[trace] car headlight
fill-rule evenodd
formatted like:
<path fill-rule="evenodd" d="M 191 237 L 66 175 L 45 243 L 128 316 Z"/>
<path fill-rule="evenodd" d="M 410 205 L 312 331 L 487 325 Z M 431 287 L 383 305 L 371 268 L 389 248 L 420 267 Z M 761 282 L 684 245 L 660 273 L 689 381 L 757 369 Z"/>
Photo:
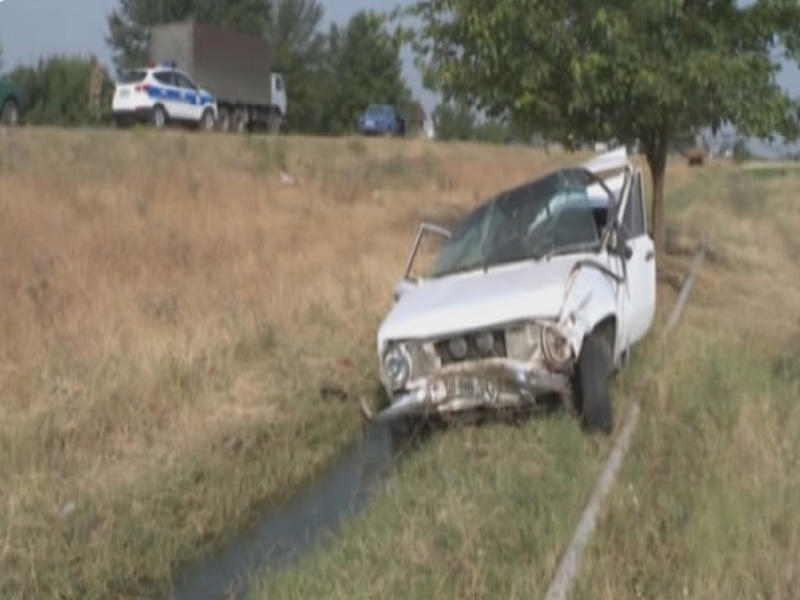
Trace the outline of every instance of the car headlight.
<path fill-rule="evenodd" d="M 462 337 L 458 337 L 450 340 L 448 344 L 448 348 L 451 355 L 454 359 L 461 360 L 467 357 L 469 348 L 466 339 Z"/>
<path fill-rule="evenodd" d="M 475 344 L 480 352 L 484 355 L 490 355 L 494 353 L 494 348 L 495 342 L 493 334 L 488 331 L 477 334 L 474 339 Z"/>
<path fill-rule="evenodd" d="M 566 366 L 572 359 L 572 351 L 568 341 L 554 326 L 546 326 L 541 328 L 541 347 L 546 360 L 553 366 L 558 368 Z"/>
<path fill-rule="evenodd" d="M 383 368 L 385 376 L 392 389 L 397 390 L 402 389 L 408 381 L 410 375 L 411 365 L 408 355 L 400 346 L 395 346 L 386 353 L 383 360 Z"/>

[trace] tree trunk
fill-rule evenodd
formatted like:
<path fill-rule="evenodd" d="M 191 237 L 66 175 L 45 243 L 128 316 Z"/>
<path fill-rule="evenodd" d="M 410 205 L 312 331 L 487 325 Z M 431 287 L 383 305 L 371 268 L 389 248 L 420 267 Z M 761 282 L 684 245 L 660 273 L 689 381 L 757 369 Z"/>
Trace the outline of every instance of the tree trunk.
<path fill-rule="evenodd" d="M 659 254 L 663 253 L 666 243 L 666 227 L 664 217 L 664 191 L 666 164 L 667 146 L 666 135 L 661 137 L 646 153 L 647 159 L 653 184 L 652 223 L 651 229 L 656 250 Z"/>

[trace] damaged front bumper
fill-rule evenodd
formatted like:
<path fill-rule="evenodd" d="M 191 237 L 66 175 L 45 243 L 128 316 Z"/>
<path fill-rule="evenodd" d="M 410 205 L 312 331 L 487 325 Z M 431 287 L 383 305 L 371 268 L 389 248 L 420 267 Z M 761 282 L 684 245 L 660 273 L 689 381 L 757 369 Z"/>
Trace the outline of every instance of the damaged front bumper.
<path fill-rule="evenodd" d="M 529 363 L 503 358 L 495 358 L 449 365 L 440 369 L 434 374 L 415 382 L 408 391 L 395 396 L 390 406 L 374 416 L 375 420 L 384 422 L 407 416 L 445 416 L 477 409 L 499 410 L 534 406 L 546 396 L 556 396 L 567 405 L 571 402 L 572 391 L 569 375 L 544 370 Z"/>

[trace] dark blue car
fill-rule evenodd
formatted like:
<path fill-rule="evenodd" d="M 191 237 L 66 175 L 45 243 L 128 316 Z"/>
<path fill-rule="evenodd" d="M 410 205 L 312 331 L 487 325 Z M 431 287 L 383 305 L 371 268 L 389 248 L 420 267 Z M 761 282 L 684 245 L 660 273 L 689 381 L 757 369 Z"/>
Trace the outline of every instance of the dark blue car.
<path fill-rule="evenodd" d="M 359 121 L 359 131 L 364 135 L 405 135 L 405 120 L 399 116 L 393 105 L 379 104 L 371 104 Z"/>

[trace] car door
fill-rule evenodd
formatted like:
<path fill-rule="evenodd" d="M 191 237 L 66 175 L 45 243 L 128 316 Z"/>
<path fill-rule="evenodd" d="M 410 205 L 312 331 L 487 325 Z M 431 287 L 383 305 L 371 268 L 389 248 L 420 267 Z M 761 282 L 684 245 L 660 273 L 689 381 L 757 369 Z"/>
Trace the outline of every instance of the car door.
<path fill-rule="evenodd" d="M 203 107 L 202 106 L 201 99 L 198 87 L 183 73 L 177 72 L 175 74 L 180 89 L 183 118 L 184 120 L 199 121 L 201 117 Z"/>
<path fill-rule="evenodd" d="M 644 187 L 641 171 L 636 170 L 622 216 L 622 225 L 631 253 L 626 265 L 629 295 L 628 302 L 628 343 L 633 344 L 643 338 L 652 324 L 655 312 L 656 296 L 656 278 L 654 242 L 647 232 L 644 198 Z"/>
<path fill-rule="evenodd" d="M 154 79 L 158 82 L 158 88 L 155 97 L 157 101 L 163 105 L 167 112 L 169 117 L 173 119 L 183 119 L 182 112 L 183 107 L 180 98 L 181 93 L 179 88 L 173 71 L 158 71 L 153 74 Z"/>

